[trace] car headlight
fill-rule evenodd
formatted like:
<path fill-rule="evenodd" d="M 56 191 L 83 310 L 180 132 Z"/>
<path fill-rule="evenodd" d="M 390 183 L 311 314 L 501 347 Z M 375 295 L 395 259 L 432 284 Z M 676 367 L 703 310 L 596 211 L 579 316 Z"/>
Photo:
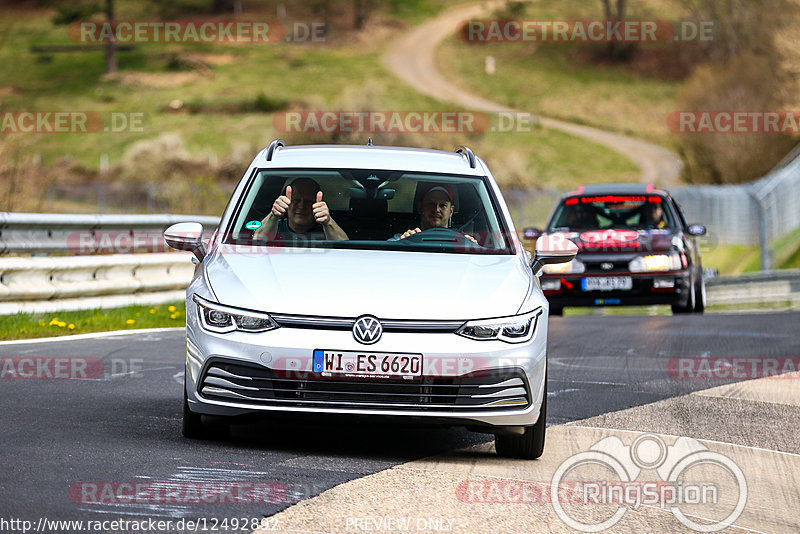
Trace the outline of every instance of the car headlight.
<path fill-rule="evenodd" d="M 280 327 L 268 314 L 243 310 L 226 306 L 206 300 L 195 294 L 192 298 L 198 307 L 198 311 L 201 323 L 205 329 L 218 333 L 227 333 L 235 331 L 252 332 L 264 332 Z"/>
<path fill-rule="evenodd" d="M 631 272 L 671 271 L 681 269 L 682 265 L 680 254 L 676 252 L 671 252 L 668 254 L 646 255 L 637 257 L 630 261 L 629 268 Z"/>
<path fill-rule="evenodd" d="M 498 340 L 510 343 L 521 343 L 530 340 L 535 332 L 539 317 L 543 311 L 540 307 L 533 311 L 524 314 L 499 318 L 475 320 L 467 322 L 458 329 L 457 334 L 475 340 Z"/>
<path fill-rule="evenodd" d="M 585 272 L 585 264 L 578 260 L 576 259 L 569 262 L 554 264 L 545 264 L 542 271 L 547 274 L 564 274 L 581 273 Z"/>

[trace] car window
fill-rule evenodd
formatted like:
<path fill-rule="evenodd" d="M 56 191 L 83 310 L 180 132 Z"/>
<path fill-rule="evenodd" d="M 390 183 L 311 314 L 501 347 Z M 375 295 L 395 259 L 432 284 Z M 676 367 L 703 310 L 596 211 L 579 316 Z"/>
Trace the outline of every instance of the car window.
<path fill-rule="evenodd" d="M 548 230 L 565 229 L 573 229 L 577 230 L 588 229 L 623 228 L 644 229 L 675 228 L 675 223 L 672 211 L 668 208 L 666 198 L 656 195 L 593 195 L 589 196 L 575 196 L 566 198 L 560 203 L 551 219 Z"/>
<path fill-rule="evenodd" d="M 238 204 L 224 242 L 239 245 L 280 245 L 292 247 L 383 249 L 406 251 L 505 254 L 513 253 L 513 245 L 502 217 L 498 215 L 485 177 L 382 170 L 348 169 L 315 170 L 295 169 L 262 169 L 255 173 Z M 310 218 L 302 231 L 297 231 L 296 217 L 304 217 L 317 201 L 315 195 L 304 208 L 296 193 L 299 187 L 308 195 L 308 187 L 320 190 L 333 220 L 346 236 L 337 238 Z M 441 226 L 412 237 L 400 238 L 406 231 L 425 227 L 420 209 L 432 189 L 439 190 L 449 202 L 453 211 L 446 221 L 438 215 L 437 224 Z M 299 203 L 293 212 L 289 208 L 279 217 L 270 215 L 277 197 L 286 196 L 287 186 L 303 183 L 292 188 L 292 201 Z"/>

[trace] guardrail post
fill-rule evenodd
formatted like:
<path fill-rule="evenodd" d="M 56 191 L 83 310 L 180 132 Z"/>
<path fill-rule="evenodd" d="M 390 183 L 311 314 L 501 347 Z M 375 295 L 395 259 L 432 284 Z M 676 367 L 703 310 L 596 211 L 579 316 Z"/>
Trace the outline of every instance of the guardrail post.
<path fill-rule="evenodd" d="M 764 200 L 755 191 L 751 191 L 750 194 L 756 205 L 758 217 L 759 242 L 760 246 L 760 263 L 761 271 L 769 271 L 772 267 L 772 251 L 768 248 L 767 215 Z"/>

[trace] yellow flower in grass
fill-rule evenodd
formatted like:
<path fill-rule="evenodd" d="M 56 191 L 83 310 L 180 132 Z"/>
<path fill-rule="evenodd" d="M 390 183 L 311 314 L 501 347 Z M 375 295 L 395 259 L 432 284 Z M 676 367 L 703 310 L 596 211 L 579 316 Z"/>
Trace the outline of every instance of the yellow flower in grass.
<path fill-rule="evenodd" d="M 48 324 L 45 321 L 41 320 L 39 322 L 40 326 L 45 326 Z"/>
<path fill-rule="evenodd" d="M 172 319 L 175 319 L 179 317 L 181 315 L 178 313 L 174 313 L 170 315 L 171 320 Z"/>
<path fill-rule="evenodd" d="M 136 312 L 135 316 L 138 317 L 140 317 L 141 313 L 140 315 L 140 312 Z"/>
<path fill-rule="evenodd" d="M 155 314 L 157 310 L 155 308 L 151 308 L 149 311 L 150 314 Z"/>
<path fill-rule="evenodd" d="M 168 308 L 168 311 L 174 313 L 176 311 L 176 307 L 174 305 L 170 305 Z"/>
<path fill-rule="evenodd" d="M 67 323 L 63 321 L 59 321 L 57 324 L 57 326 L 62 328 L 67 326 Z"/>
<path fill-rule="evenodd" d="M 58 324 L 59 320 L 58 318 L 54 318 L 49 322 L 49 326 L 55 326 Z"/>
<path fill-rule="evenodd" d="M 127 325 L 131 325 L 135 323 L 135 320 L 133 319 L 127 319 L 126 322 Z"/>
<path fill-rule="evenodd" d="M 70 323 L 68 326 L 69 331 L 70 330 L 74 330 L 75 328 L 75 324 Z"/>

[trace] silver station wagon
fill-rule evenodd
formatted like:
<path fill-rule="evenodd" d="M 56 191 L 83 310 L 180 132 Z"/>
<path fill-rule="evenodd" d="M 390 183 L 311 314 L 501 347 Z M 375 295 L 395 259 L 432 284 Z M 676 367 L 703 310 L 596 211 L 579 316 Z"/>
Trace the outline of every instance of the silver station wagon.
<path fill-rule="evenodd" d="M 533 259 L 521 245 L 503 197 L 486 164 L 464 146 L 453 152 L 382 146 L 286 146 L 277 139 L 257 155 L 239 183 L 215 233 L 205 240 L 201 224 L 188 222 L 174 225 L 164 232 L 169 246 L 193 252 L 198 261 L 186 298 L 186 355 L 183 434 L 191 438 L 205 437 L 218 417 L 253 416 L 390 418 L 411 423 L 457 426 L 495 435 L 499 455 L 535 459 L 543 453 L 545 434 L 548 305 L 536 276 L 544 264 L 571 261 L 578 250 L 572 242 L 555 238 L 539 239 Z"/>

